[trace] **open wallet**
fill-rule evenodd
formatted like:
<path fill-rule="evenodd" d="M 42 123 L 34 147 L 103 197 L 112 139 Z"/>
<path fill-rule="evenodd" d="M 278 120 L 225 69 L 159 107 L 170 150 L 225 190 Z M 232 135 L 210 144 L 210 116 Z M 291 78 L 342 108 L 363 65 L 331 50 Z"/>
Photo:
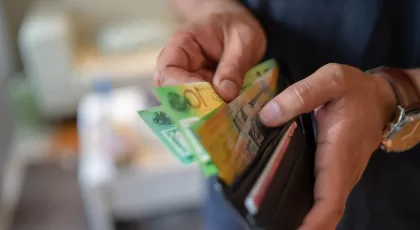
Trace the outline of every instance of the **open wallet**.
<path fill-rule="evenodd" d="M 265 136 L 261 146 L 252 162 L 237 176 L 231 184 L 224 184 L 222 180 L 218 180 L 215 188 L 220 191 L 243 221 L 245 228 L 253 230 L 294 230 L 298 228 L 314 203 L 313 192 L 315 180 L 314 171 L 315 139 L 312 114 L 304 114 L 277 128 L 268 128 L 259 123 L 264 131 Z M 285 89 L 288 84 L 283 77 L 279 90 Z"/>

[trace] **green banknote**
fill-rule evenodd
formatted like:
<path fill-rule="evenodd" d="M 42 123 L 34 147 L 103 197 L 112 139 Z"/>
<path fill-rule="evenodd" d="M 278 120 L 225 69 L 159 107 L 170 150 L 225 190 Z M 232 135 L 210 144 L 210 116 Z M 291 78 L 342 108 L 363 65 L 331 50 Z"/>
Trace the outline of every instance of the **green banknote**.
<path fill-rule="evenodd" d="M 158 106 L 148 110 L 138 111 L 138 113 L 144 121 L 152 130 L 157 136 L 166 146 L 172 154 L 176 156 L 179 161 L 184 164 L 189 164 L 196 161 L 196 157 L 187 141 L 173 121 L 168 115 L 162 106 Z M 209 158 L 206 153 L 207 161 L 199 161 L 199 165 L 204 175 L 207 176 L 213 175 L 217 173 L 217 169 Z"/>
<path fill-rule="evenodd" d="M 277 67 L 277 63 L 275 59 L 270 59 L 268 60 L 263 62 L 259 64 L 252 68 L 245 74 L 243 84 L 240 93 L 242 93 L 253 84 L 253 83 L 267 72 L 272 69 L 276 67 Z"/>
<path fill-rule="evenodd" d="M 209 156 L 204 148 L 192 132 L 190 127 L 197 122 L 203 117 L 224 103 L 224 102 L 215 91 L 210 83 L 206 82 L 197 82 L 191 83 L 161 87 L 155 89 L 155 93 L 165 110 L 173 120 L 175 124 L 179 129 L 189 145 L 204 174 L 208 174 L 207 169 L 210 165 L 213 167 Z"/>
<path fill-rule="evenodd" d="M 164 110 L 163 106 L 159 106 L 148 110 L 138 111 L 139 115 L 143 120 L 152 130 L 159 139 L 164 143 L 171 153 L 177 157 L 183 164 L 188 164 L 195 161 L 195 158 L 193 153 L 184 137 L 179 130 L 175 125 L 173 121 Z"/>

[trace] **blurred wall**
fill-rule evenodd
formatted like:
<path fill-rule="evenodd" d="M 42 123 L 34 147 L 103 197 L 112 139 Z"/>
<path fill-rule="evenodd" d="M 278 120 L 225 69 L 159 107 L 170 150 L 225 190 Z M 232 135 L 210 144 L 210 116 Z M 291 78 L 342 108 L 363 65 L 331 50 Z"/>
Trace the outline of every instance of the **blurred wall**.
<path fill-rule="evenodd" d="M 13 57 L 13 63 L 16 68 L 21 69 L 21 64 L 19 54 L 17 46 L 17 37 L 20 25 L 24 17 L 26 11 L 33 0 L 0 0 L 0 4 L 3 3 L 4 9 L 3 7 L 4 13 L 3 17 L 7 22 L 7 29 L 10 33 L 10 44 Z"/>
<path fill-rule="evenodd" d="M 72 14 L 74 14 L 75 24 L 82 33 L 92 33 L 91 29 L 108 22 L 117 19 L 122 20 L 129 19 L 153 18 L 174 20 L 174 14 L 170 5 L 171 1 L 169 0 L 0 0 L 0 3 L 4 2 L 5 15 L 8 21 L 11 38 L 12 51 L 14 56 L 14 62 L 18 68 L 22 67 L 16 42 L 20 26 L 29 7 L 36 1 L 40 1 L 62 6 Z"/>
<path fill-rule="evenodd" d="M 55 2 L 60 1 L 70 13 L 74 15 L 73 19 L 74 19 L 75 28 L 79 31 L 78 35 L 82 34 L 87 37 L 91 36 L 99 28 L 104 25 L 118 21 L 132 21 L 144 19 L 155 19 L 169 21 L 176 21 L 172 8 L 169 6 L 170 0 L 88 0 L 50 0 Z"/>
<path fill-rule="evenodd" d="M 9 152 L 9 148 L 11 143 L 12 135 L 12 124 L 11 120 L 10 107 L 7 98 L 7 84 L 6 79 L 9 77 L 13 70 L 13 61 L 11 49 L 9 33 L 6 22 L 4 12 L 3 6 L 0 0 L 0 203 L 1 205 L 2 191 L 2 180 L 3 176 L 4 164 L 6 158 Z"/>

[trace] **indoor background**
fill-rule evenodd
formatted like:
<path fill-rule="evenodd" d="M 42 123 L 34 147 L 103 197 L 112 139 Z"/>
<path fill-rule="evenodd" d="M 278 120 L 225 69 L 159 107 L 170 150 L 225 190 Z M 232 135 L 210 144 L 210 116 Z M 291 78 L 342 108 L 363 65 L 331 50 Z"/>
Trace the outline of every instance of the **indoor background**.
<path fill-rule="evenodd" d="M 0 196 L 0 229 L 11 230 L 82 230 L 144 229 L 153 230 L 168 229 L 177 230 L 200 229 L 203 199 L 203 179 L 197 165 L 183 166 L 172 156 L 137 115 L 137 111 L 159 105 L 152 92 L 152 78 L 156 58 L 168 37 L 182 22 L 168 0 L 0 0 Z"/>

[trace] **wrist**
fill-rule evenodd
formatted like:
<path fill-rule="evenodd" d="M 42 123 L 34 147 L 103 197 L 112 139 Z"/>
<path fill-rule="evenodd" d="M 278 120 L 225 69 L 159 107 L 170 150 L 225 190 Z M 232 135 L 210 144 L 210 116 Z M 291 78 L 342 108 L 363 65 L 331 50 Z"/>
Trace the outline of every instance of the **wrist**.
<path fill-rule="evenodd" d="M 420 92 L 420 68 L 418 69 L 412 69 L 404 70 L 404 71 L 408 77 L 409 77 L 417 91 Z"/>
<path fill-rule="evenodd" d="M 394 93 L 394 102 L 396 102 L 398 106 L 392 120 L 389 120 L 384 132 L 383 138 L 381 144 L 381 148 L 387 152 L 404 152 L 420 143 L 418 128 L 420 123 L 420 97 L 418 75 L 411 70 L 406 70 L 383 66 L 369 71 L 370 74 L 378 76 L 375 80 L 378 86 L 377 88 L 383 92 L 384 99 L 382 101 L 387 102 L 385 101 L 391 102 L 392 98 L 390 95 L 389 88 L 391 88 Z M 383 79 L 388 82 L 388 86 L 384 83 Z"/>
<path fill-rule="evenodd" d="M 384 126 L 395 118 L 396 111 L 397 107 L 397 99 L 394 91 L 390 83 L 379 73 L 376 73 L 372 74 L 373 78 L 372 78 L 374 81 L 376 85 L 376 89 L 379 97 L 379 103 L 381 110 L 384 115 Z"/>

